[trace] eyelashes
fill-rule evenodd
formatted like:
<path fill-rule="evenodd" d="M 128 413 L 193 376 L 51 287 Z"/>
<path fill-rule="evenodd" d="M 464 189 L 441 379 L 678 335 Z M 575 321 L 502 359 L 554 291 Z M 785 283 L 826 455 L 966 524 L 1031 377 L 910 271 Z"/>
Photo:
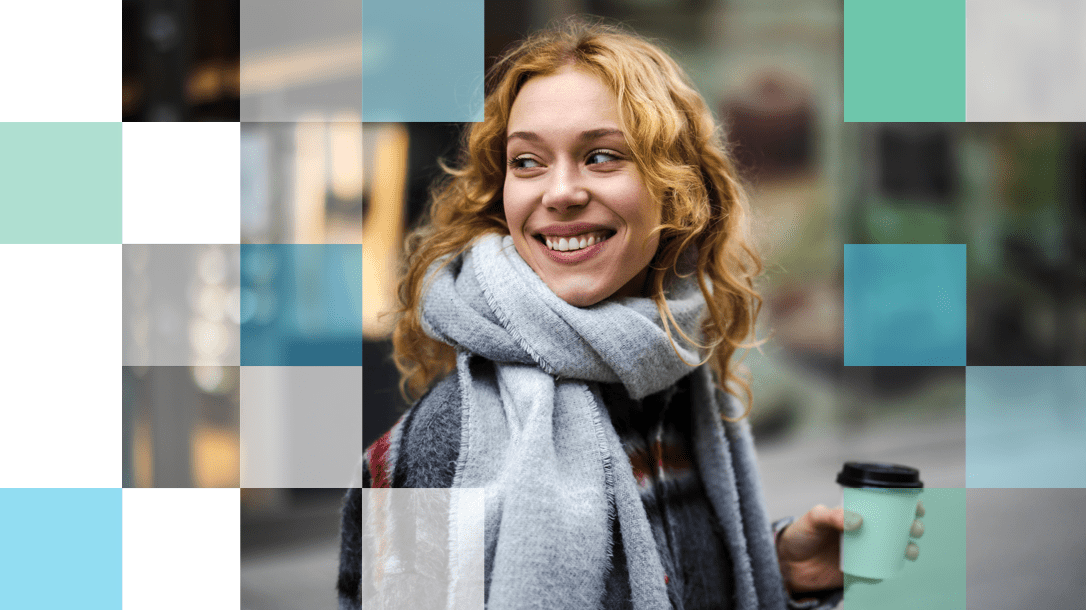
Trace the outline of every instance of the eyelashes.
<path fill-rule="evenodd" d="M 587 162 L 597 157 L 608 157 L 606 159 L 592 163 L 586 163 L 589 165 L 596 165 L 613 161 L 618 161 L 623 159 L 622 155 L 612 150 L 606 149 L 597 149 L 590 152 L 586 157 Z M 538 166 L 543 166 L 540 162 L 530 156 L 524 155 L 507 160 L 507 166 L 511 168 L 531 169 L 536 166 L 526 166 L 525 163 L 534 163 Z"/>
<path fill-rule="evenodd" d="M 600 156 L 610 157 L 609 161 L 610 160 L 620 160 L 621 158 L 618 154 L 612 151 L 603 149 L 592 151 L 588 156 L 588 159 L 591 159 L 595 157 Z M 603 161 L 600 163 L 607 162 L 608 161 Z"/>
<path fill-rule="evenodd" d="M 525 157 L 523 156 L 510 159 L 507 162 L 508 167 L 513 168 L 529 169 L 522 164 L 525 162 L 530 162 L 539 164 L 539 163 L 530 157 Z"/>

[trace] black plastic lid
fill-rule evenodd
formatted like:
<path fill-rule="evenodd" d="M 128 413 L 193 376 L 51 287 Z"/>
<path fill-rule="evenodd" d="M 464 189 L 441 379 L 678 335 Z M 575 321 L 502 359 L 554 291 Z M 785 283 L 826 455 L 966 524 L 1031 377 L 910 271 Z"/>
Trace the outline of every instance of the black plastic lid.
<path fill-rule="evenodd" d="M 839 484 L 846 487 L 905 488 L 923 488 L 923 484 L 919 478 L 919 471 L 914 468 L 902 465 L 878 463 L 846 462 L 836 479 Z"/>

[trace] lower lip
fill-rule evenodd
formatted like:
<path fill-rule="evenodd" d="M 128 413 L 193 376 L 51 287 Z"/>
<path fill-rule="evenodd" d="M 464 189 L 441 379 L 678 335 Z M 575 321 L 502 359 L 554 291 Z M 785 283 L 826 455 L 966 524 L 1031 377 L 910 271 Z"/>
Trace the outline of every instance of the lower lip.
<path fill-rule="evenodd" d="M 604 246 L 611 238 L 606 239 L 591 246 L 573 251 L 564 251 L 552 250 L 545 244 L 534 238 L 531 240 L 536 243 L 554 262 L 565 264 L 572 264 L 582 262 L 595 256 L 602 250 Z"/>

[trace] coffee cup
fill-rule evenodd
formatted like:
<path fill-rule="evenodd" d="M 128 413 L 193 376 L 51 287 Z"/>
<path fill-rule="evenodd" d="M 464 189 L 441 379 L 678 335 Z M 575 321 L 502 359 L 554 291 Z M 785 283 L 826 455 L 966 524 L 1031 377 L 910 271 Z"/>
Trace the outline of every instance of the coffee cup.
<path fill-rule="evenodd" d="M 842 532 L 841 541 L 840 568 L 845 574 L 857 577 L 881 580 L 891 578 L 903 567 L 912 524 L 915 518 L 918 499 L 923 489 L 918 470 L 907 466 L 879 463 L 845 462 L 836 480 L 842 487 L 842 502 L 845 509 L 859 514 L 862 518 L 862 526 L 855 530 Z"/>

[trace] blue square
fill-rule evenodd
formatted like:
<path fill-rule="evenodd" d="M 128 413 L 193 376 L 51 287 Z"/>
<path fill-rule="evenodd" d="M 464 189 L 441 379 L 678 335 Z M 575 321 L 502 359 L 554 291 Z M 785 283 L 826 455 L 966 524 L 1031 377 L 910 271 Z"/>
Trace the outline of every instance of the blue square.
<path fill-rule="evenodd" d="M 478 122 L 483 120 L 484 48 L 484 0 L 400 0 L 395 2 L 371 0 L 362 0 L 362 121 L 367 122 Z"/>
<path fill-rule="evenodd" d="M 1087 438 L 1084 404 L 1087 400 L 1087 369 L 1083 366 L 1031 366 L 1001 367 L 967 366 L 966 374 L 966 486 L 973 488 L 1084 488 L 1087 477 L 1087 465 L 1084 460 Z"/>
<path fill-rule="evenodd" d="M 243 244 L 241 248 L 240 361 L 245 366 L 362 366 L 362 331 L 361 244 L 339 245 L 299 244 L 271 245 Z"/>
<path fill-rule="evenodd" d="M 844 248 L 844 365 L 849 366 L 964 366 L 966 362 L 966 247 L 962 244 L 943 245 L 885 244 L 872 245 L 846 244 Z"/>
<path fill-rule="evenodd" d="M 0 607 L 9 608 L 115 610 L 122 606 L 122 489 L 6 489 L 0 489 L 0 523 L 4 524 L 0 547 Z"/>

